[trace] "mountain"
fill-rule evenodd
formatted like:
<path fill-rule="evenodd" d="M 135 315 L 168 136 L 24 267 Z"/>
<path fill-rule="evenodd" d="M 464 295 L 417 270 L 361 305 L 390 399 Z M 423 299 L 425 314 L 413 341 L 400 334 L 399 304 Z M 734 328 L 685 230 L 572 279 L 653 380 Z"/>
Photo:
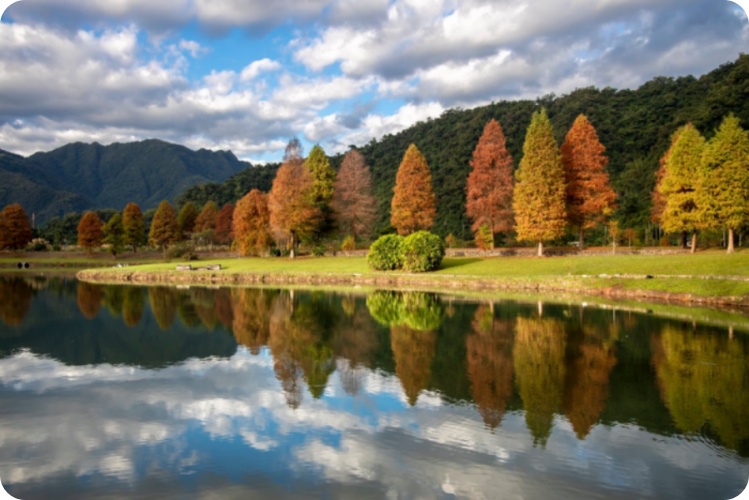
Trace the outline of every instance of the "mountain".
<path fill-rule="evenodd" d="M 4 180 L 0 187 L 0 207 L 12 203 L 21 203 L 29 214 L 35 213 L 37 223 L 42 224 L 51 218 L 70 212 L 90 209 L 113 208 L 120 210 L 129 202 L 135 202 L 144 210 L 155 207 L 162 199 L 174 200 L 178 194 L 195 185 L 210 182 L 220 182 L 245 169 L 252 167 L 249 163 L 240 161 L 229 151 L 191 150 L 183 146 L 153 139 L 137 142 L 104 146 L 97 143 L 89 144 L 79 143 L 69 144 L 49 152 L 36 153 L 26 158 L 0 150 L 0 175 Z"/>

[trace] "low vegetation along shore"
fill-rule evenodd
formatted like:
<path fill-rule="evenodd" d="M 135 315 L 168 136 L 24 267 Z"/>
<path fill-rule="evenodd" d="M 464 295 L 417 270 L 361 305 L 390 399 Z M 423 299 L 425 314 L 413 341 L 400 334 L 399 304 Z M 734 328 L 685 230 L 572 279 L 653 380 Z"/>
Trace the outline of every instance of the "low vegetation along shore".
<path fill-rule="evenodd" d="M 445 258 L 439 270 L 428 273 L 383 272 L 371 271 L 363 257 L 312 257 L 293 260 L 266 258 L 230 258 L 201 260 L 191 263 L 193 270 L 177 270 L 178 262 L 148 264 L 83 270 L 76 275 L 83 281 L 106 283 L 248 285 L 253 284 L 356 285 L 390 288 L 402 287 L 429 290 L 528 291 L 547 293 L 560 292 L 644 300 L 659 300 L 708 305 L 749 306 L 749 252 L 741 251 L 730 256 L 716 249 L 693 255 L 593 255 L 538 258 L 533 257 Z M 199 270 L 220 265 L 220 270 Z"/>

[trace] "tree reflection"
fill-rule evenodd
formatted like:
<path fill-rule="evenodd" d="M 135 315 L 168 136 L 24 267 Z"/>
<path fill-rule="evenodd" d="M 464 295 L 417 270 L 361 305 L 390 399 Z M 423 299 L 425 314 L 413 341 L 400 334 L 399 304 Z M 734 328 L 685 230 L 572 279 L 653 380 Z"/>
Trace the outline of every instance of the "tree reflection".
<path fill-rule="evenodd" d="M 216 290 L 202 287 L 192 287 L 190 290 L 190 300 L 194 306 L 195 312 L 203 326 L 212 331 L 214 330 L 218 321 L 216 302 Z"/>
<path fill-rule="evenodd" d="M 440 326 L 444 316 L 444 307 L 439 297 L 435 294 L 419 292 L 406 292 L 376 291 L 367 298 L 367 305 L 371 315 L 377 322 L 391 327 L 391 347 L 395 363 L 396 374 L 400 380 L 410 405 L 415 405 L 421 391 L 428 387 L 431 377 L 432 363 L 434 358 L 436 345 L 436 331 Z"/>
<path fill-rule="evenodd" d="M 122 314 L 123 322 L 129 327 L 134 327 L 138 325 L 142 317 L 144 306 L 144 296 L 142 287 L 126 286 L 128 287 L 124 287 L 124 294 L 122 306 Z"/>
<path fill-rule="evenodd" d="M 332 342 L 334 353 L 339 357 L 345 358 L 346 362 L 339 363 L 337 367 L 344 390 L 351 395 L 356 395 L 361 387 L 361 378 L 363 374 L 363 368 L 371 365 L 371 356 L 377 345 L 377 341 L 373 321 L 365 308 L 359 306 L 354 297 L 347 297 L 342 300 L 342 308 L 345 315 L 337 325 Z"/>
<path fill-rule="evenodd" d="M 290 293 L 282 293 L 274 300 L 270 321 L 270 333 L 268 343 L 274 357 L 274 367 L 277 377 L 281 380 L 289 407 L 296 408 L 301 404 L 302 397 L 299 377 L 303 375 L 306 380 L 311 395 L 315 398 L 320 398 L 324 392 L 329 376 L 335 369 L 334 356 L 327 337 L 335 323 L 335 316 L 330 305 L 325 301 L 330 299 L 323 294 L 310 294 L 306 300 L 299 301 Z"/>
<path fill-rule="evenodd" d="M 104 292 L 103 303 L 112 316 L 120 316 L 122 312 L 124 300 L 124 291 L 126 287 L 119 285 L 104 285 L 103 290 Z"/>
<path fill-rule="evenodd" d="M 190 293 L 180 292 L 176 292 L 177 306 L 177 314 L 182 324 L 188 327 L 195 327 L 201 324 L 201 321 L 191 297 Z"/>
<path fill-rule="evenodd" d="M 615 346 L 618 330 L 616 323 L 612 322 L 609 326 L 601 325 L 585 325 L 570 332 L 567 341 L 567 368 L 562 409 L 569 419 L 578 438 L 583 440 L 598 421 L 608 397 L 609 376 L 616 363 Z"/>
<path fill-rule="evenodd" d="M 484 422 L 489 428 L 493 429 L 500 425 L 508 401 L 512 395 L 513 363 L 512 352 L 514 328 L 514 320 L 499 320 L 494 317 L 493 307 L 482 305 L 476 311 L 472 325 L 473 333 L 467 336 L 466 344 L 468 371 L 473 399 L 477 405 Z"/>
<path fill-rule="evenodd" d="M 83 316 L 88 319 L 92 319 L 95 318 L 100 308 L 102 300 L 104 296 L 104 291 L 102 286 L 83 282 L 78 282 L 77 289 L 77 301 L 78 307 Z"/>
<path fill-rule="evenodd" d="M 555 319 L 527 318 L 518 317 L 517 322 L 515 342 L 513 352 L 514 366 L 518 388 L 524 406 L 526 423 L 533 437 L 534 445 L 545 446 L 553 425 L 553 417 L 560 407 L 565 374 L 564 355 L 565 350 L 564 323 Z"/>
<path fill-rule="evenodd" d="M 215 292 L 215 312 L 217 320 L 228 329 L 232 327 L 233 321 L 233 311 L 232 307 L 233 302 L 230 289 L 225 288 L 221 288 Z"/>
<path fill-rule="evenodd" d="M 668 408 L 677 427 L 685 433 L 703 433 L 706 425 L 717 434 L 723 445 L 738 451 L 743 455 L 749 455 L 749 401 L 745 396 L 749 391 L 749 343 L 743 338 L 730 339 L 727 335 L 714 332 L 695 330 L 686 332 L 672 324 L 666 324 L 659 335 L 653 334 L 651 338 L 654 365 L 656 369 L 658 384 L 662 399 Z"/>
<path fill-rule="evenodd" d="M 21 324 L 29 310 L 34 292 L 31 284 L 20 278 L 10 278 L 0 277 L 0 315 L 4 324 L 11 326 L 17 326 Z"/>
<path fill-rule="evenodd" d="M 168 287 L 157 286 L 148 288 L 148 293 L 150 306 L 159 328 L 164 331 L 169 329 L 174 320 L 178 305 L 178 300 L 176 295 L 176 291 Z"/>
<path fill-rule="evenodd" d="M 236 312 L 233 317 L 232 330 L 237 343 L 243 345 L 249 349 L 251 353 L 256 355 L 260 352 L 260 348 L 268 344 L 270 328 L 271 309 L 274 297 L 278 294 L 262 289 L 239 288 L 231 290 L 231 296 L 233 303 L 232 310 Z"/>

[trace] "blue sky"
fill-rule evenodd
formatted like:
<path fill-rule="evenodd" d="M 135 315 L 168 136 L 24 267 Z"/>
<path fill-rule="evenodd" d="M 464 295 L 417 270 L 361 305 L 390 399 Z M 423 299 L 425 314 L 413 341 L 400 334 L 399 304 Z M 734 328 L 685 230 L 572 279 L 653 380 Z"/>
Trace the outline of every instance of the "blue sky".
<path fill-rule="evenodd" d="M 308 149 L 317 142 L 330 154 L 345 151 L 349 145 L 362 145 L 458 106 L 468 108 L 495 101 L 533 98 L 552 92 L 560 95 L 585 86 L 635 88 L 654 76 L 701 75 L 749 50 L 749 20 L 738 6 L 725 0 L 589 0 L 585 2 L 556 2 L 552 0 L 265 0 L 21 0 L 5 10 L 0 29 L 0 148 L 25 155 L 76 141 L 110 143 L 156 138 L 197 148 L 230 149 L 240 158 L 256 162 L 280 160 L 289 137 L 298 136 Z"/>

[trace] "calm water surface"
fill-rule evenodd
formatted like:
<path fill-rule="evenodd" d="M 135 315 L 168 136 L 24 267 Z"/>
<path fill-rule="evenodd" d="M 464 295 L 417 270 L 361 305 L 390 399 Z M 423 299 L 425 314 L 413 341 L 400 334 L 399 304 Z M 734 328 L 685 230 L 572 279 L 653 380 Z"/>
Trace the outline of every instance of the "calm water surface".
<path fill-rule="evenodd" d="M 95 286 L 64 279 L 0 277 L 0 478 L 7 491 L 20 499 L 124 497 L 137 498 L 263 498 L 274 497 L 375 498 L 732 498 L 743 490 L 749 478 L 749 335 L 742 324 L 720 327 L 628 311 L 546 303 L 476 302 L 425 293 L 376 292 L 369 295 L 278 290 Z"/>

